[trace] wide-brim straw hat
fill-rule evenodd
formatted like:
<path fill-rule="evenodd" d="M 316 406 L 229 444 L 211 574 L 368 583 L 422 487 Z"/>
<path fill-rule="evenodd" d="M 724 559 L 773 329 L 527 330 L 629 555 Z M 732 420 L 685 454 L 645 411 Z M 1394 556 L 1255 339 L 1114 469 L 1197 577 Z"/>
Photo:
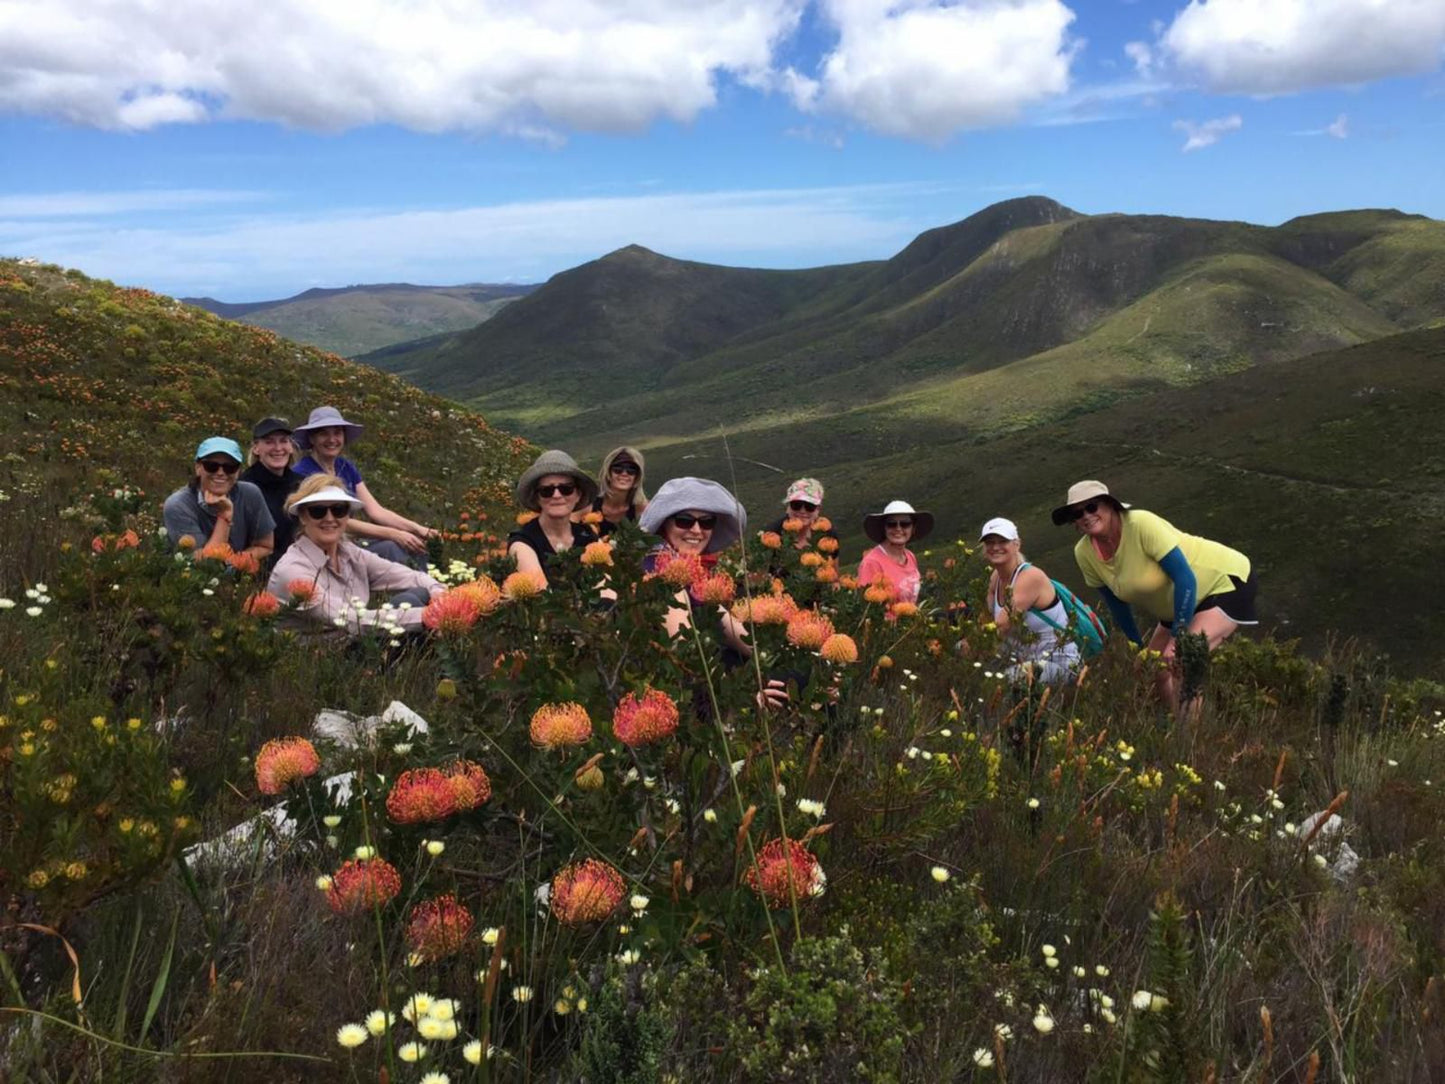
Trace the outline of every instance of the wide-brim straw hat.
<path fill-rule="evenodd" d="M 746 528 L 747 516 L 744 507 L 725 487 L 714 481 L 692 477 L 670 479 L 662 485 L 648 504 L 639 521 L 639 528 L 645 532 L 659 535 L 666 520 L 678 513 L 696 511 L 715 515 L 719 519 L 703 552 L 712 553 L 726 549 L 739 539 Z"/>
<path fill-rule="evenodd" d="M 1052 522 L 1058 527 L 1070 521 L 1069 512 L 1073 506 L 1098 498 L 1104 498 L 1122 509 L 1129 509 L 1130 505 L 1113 496 L 1105 484 L 1097 480 L 1084 480 L 1074 484 L 1069 488 L 1065 503 L 1051 511 Z"/>
<path fill-rule="evenodd" d="M 298 448 L 305 450 L 311 448 L 310 431 L 330 427 L 339 427 L 345 429 L 345 442 L 349 445 L 359 438 L 364 430 L 363 426 L 347 421 L 336 408 L 331 406 L 321 406 L 311 411 L 306 423 L 292 430 L 292 439 Z"/>
<path fill-rule="evenodd" d="M 934 527 L 934 517 L 931 512 L 915 510 L 909 503 L 901 500 L 893 500 L 888 503 L 881 512 L 866 515 L 863 526 L 865 534 L 875 543 L 882 544 L 886 536 L 884 522 L 889 516 L 908 515 L 913 519 L 913 531 L 910 541 L 917 541 L 928 535 Z"/>
<path fill-rule="evenodd" d="M 552 449 L 544 452 L 524 472 L 518 482 L 515 492 L 517 502 L 527 509 L 540 512 L 540 503 L 535 492 L 538 481 L 548 475 L 564 475 L 572 478 L 577 482 L 580 492 L 575 507 L 589 506 L 598 494 L 598 484 L 583 471 L 572 457 L 563 451 Z"/>

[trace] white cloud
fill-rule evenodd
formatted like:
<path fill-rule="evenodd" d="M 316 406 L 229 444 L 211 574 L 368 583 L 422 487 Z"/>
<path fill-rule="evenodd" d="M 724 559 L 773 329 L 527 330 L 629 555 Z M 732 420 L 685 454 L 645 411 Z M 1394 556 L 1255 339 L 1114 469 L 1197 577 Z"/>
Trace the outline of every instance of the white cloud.
<path fill-rule="evenodd" d="M 766 79 L 776 46 L 793 32 L 807 0 L 383 0 L 268 0 L 264 3 L 166 4 L 137 0 L 0 0 L 0 112 L 39 114 L 104 128 L 138 129 L 215 117 L 260 119 L 324 131 L 384 122 L 426 132 L 504 130 L 553 140 L 557 128 L 609 131 L 638 130 L 660 116 L 686 122 L 716 102 L 716 80 L 725 73 L 756 86 Z"/>
<path fill-rule="evenodd" d="M 1342 140 L 1348 138 L 1349 134 L 1349 123 L 1347 114 L 1341 113 L 1325 130 L 1328 135 L 1334 138 Z"/>
<path fill-rule="evenodd" d="M 1181 150 L 1186 153 L 1208 147 L 1218 142 L 1224 135 L 1242 128 L 1243 124 L 1242 118 L 1237 114 L 1225 117 L 1213 119 L 1198 123 L 1188 120 L 1175 120 L 1173 127 L 1177 130 L 1185 132 L 1187 138 Z"/>
<path fill-rule="evenodd" d="M 1124 51 L 1126 55 L 1133 63 L 1139 75 L 1146 78 L 1152 75 L 1155 61 L 1153 51 L 1147 43 L 1140 41 L 1132 41 L 1125 44 Z"/>
<path fill-rule="evenodd" d="M 0 195 L 0 217 L 17 219 L 109 216 L 142 212 L 175 212 L 196 208 L 257 201 L 267 198 L 267 193 L 241 190 L 195 189 L 168 189 L 107 192 L 65 192 Z"/>
<path fill-rule="evenodd" d="M 1433 71 L 1440 66 L 1445 45 L 1445 2 L 1436 0 L 1191 0 L 1163 33 L 1159 45 L 1183 71 L 1199 79 L 1209 91 L 1270 96 L 1323 86 L 1361 84 L 1382 78 Z"/>
<path fill-rule="evenodd" d="M 219 216 L 142 228 L 118 228 L 113 220 L 0 218 L 0 251 L 30 255 L 118 281 L 181 294 L 208 294 L 232 300 L 284 294 L 310 286 L 363 282 L 535 281 L 633 242 L 676 257 L 761 266 L 797 266 L 800 252 L 807 262 L 819 264 L 887 256 L 934 223 L 923 206 L 928 197 L 957 190 L 945 185 L 885 184 L 801 189 L 643 195 L 526 202 L 435 211 L 351 212 L 320 218 L 295 215 Z"/>
<path fill-rule="evenodd" d="M 838 42 L 822 63 L 817 78 L 787 72 L 793 101 L 801 110 L 822 109 L 847 115 L 878 133 L 938 143 L 959 131 L 1015 121 L 1025 108 L 1067 92 L 1075 47 L 1066 34 L 1075 14 L 1059 0 L 819 0 L 819 5 L 838 32 Z"/>

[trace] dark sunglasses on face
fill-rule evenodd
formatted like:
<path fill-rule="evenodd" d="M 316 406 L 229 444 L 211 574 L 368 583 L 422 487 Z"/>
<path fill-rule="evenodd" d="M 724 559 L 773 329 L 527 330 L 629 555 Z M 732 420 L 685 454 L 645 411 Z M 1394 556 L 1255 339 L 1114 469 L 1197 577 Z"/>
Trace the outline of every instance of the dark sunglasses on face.
<path fill-rule="evenodd" d="M 905 529 L 913 527 L 913 521 L 909 519 L 895 519 L 891 520 L 886 520 L 884 525 L 886 529 Z"/>
<path fill-rule="evenodd" d="M 314 520 L 320 521 L 325 518 L 328 513 L 338 520 L 348 517 L 352 507 L 346 503 L 337 504 L 308 504 L 303 506 L 307 514 Z"/>
<path fill-rule="evenodd" d="M 798 512 L 810 512 L 816 510 L 817 505 L 806 501 L 798 500 L 791 500 L 788 506 L 791 511 Z"/>
<path fill-rule="evenodd" d="M 1084 514 L 1092 515 L 1096 514 L 1099 510 L 1101 506 L 1101 502 L 1097 500 L 1092 500 L 1080 506 L 1075 506 L 1069 509 L 1068 518 L 1070 522 L 1077 522 Z"/>
<path fill-rule="evenodd" d="M 672 522 L 678 527 L 684 530 L 690 529 L 695 526 L 705 531 L 710 531 L 715 528 L 718 518 L 714 515 L 707 515 L 696 517 L 686 513 L 673 515 Z"/>
<path fill-rule="evenodd" d="M 240 464 L 229 459 L 224 461 L 206 460 L 198 461 L 207 474 L 214 474 L 218 471 L 223 471 L 228 475 L 234 475 L 240 470 Z"/>
<path fill-rule="evenodd" d="M 573 483 L 562 483 L 560 484 L 540 485 L 535 489 L 538 496 L 545 499 L 550 498 L 555 494 L 559 494 L 564 497 L 569 497 L 577 492 L 577 486 Z"/>
<path fill-rule="evenodd" d="M 624 474 L 636 477 L 641 475 L 641 469 L 637 465 L 630 463 L 618 463 L 613 465 L 610 469 L 612 473 Z"/>

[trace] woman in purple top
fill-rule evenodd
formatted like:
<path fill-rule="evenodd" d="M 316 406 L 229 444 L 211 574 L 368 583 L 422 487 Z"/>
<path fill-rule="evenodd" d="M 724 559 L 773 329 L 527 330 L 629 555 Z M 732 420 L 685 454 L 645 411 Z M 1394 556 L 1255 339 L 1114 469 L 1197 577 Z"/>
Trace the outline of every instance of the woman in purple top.
<path fill-rule="evenodd" d="M 295 465 L 294 470 L 303 477 L 321 473 L 333 475 L 346 490 L 360 501 L 367 520 L 349 519 L 346 531 L 374 553 L 387 559 L 410 564 L 427 553 L 426 540 L 438 532 L 386 508 L 371 494 L 355 464 L 340 453 L 361 435 L 362 426 L 347 421 L 335 407 L 321 406 L 312 411 L 307 422 L 293 431 L 293 438 L 298 448 L 307 453 Z"/>

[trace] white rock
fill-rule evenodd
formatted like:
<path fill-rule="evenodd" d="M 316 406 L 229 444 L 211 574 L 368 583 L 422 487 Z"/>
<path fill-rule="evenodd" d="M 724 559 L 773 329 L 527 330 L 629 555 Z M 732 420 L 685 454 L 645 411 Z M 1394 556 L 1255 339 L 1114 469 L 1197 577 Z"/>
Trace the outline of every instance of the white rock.
<path fill-rule="evenodd" d="M 1327 811 L 1321 810 L 1302 820 L 1299 830 L 1300 838 L 1308 838 L 1315 828 L 1323 820 L 1318 832 L 1309 842 L 1309 851 L 1323 855 L 1329 862 L 1329 872 L 1337 884 L 1344 884 L 1354 879 L 1360 864 L 1360 858 L 1345 840 L 1349 825 L 1337 814 L 1330 814 L 1328 820 L 1324 820 Z"/>

